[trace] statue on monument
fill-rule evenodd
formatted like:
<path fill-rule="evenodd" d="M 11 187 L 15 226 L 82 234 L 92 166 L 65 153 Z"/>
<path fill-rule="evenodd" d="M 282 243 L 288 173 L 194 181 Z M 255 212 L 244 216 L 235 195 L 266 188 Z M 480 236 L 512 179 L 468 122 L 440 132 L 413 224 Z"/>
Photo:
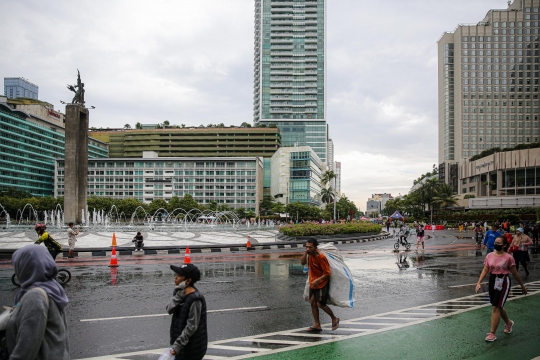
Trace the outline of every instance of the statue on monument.
<path fill-rule="evenodd" d="M 73 104 L 84 106 L 85 103 L 84 98 L 85 89 L 84 91 L 84 83 L 81 82 L 80 72 L 78 69 L 78 73 L 77 84 L 75 85 L 67 85 L 67 88 L 75 93 L 74 97 L 72 101 L 72 105 Z"/>

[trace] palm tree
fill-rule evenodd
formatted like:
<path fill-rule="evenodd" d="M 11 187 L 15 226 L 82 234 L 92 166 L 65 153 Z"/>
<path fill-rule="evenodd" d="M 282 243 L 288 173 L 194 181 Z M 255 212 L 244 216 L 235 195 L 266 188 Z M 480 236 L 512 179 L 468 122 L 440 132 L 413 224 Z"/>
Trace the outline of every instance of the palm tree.
<path fill-rule="evenodd" d="M 329 183 L 334 179 L 336 178 L 334 171 L 326 171 L 322 174 L 321 181 L 322 185 L 326 186 Z"/>
<path fill-rule="evenodd" d="M 457 203 L 457 197 L 454 195 L 452 186 L 447 184 L 440 184 L 437 189 L 436 197 L 434 196 L 433 202 L 441 207 L 445 208 L 453 206 Z"/>
<path fill-rule="evenodd" d="M 321 191 L 321 199 L 323 203 L 330 204 L 334 199 L 334 195 L 333 188 L 331 187 L 327 188 L 323 188 Z"/>

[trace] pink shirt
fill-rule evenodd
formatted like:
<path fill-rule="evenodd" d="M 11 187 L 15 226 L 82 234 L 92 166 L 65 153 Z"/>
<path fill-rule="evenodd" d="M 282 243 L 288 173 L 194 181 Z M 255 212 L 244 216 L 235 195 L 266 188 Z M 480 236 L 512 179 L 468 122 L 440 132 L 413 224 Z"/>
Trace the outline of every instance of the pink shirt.
<path fill-rule="evenodd" d="M 496 253 L 492 252 L 487 255 L 484 261 L 484 265 L 488 267 L 490 274 L 509 274 L 511 266 L 515 266 L 515 262 L 514 257 L 507 253 L 497 257 Z"/>

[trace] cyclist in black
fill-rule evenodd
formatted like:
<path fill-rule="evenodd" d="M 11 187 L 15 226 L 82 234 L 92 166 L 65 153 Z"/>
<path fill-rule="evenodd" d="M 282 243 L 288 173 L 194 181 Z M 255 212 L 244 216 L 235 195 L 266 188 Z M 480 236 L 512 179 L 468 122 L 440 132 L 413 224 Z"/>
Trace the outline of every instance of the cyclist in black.
<path fill-rule="evenodd" d="M 39 237 L 35 244 L 39 244 L 44 243 L 49 252 L 55 261 L 57 255 L 62 251 L 62 246 L 55 240 L 46 232 L 46 224 L 36 224 L 35 230 Z"/>

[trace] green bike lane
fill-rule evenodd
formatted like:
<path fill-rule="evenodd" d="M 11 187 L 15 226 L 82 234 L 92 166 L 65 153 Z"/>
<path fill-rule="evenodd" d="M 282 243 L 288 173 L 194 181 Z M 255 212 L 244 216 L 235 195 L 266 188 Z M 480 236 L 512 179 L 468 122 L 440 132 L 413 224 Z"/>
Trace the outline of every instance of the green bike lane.
<path fill-rule="evenodd" d="M 517 298 L 507 302 L 505 306 L 510 317 L 515 323 L 512 334 L 504 334 L 504 324 L 502 320 L 497 331 L 497 340 L 491 343 L 483 341 L 489 329 L 491 316 L 491 307 L 489 306 L 392 330 L 315 345 L 310 345 L 292 350 L 271 353 L 267 355 L 257 356 L 257 360 L 338 359 L 452 359 L 531 359 L 540 356 L 540 294 Z"/>

